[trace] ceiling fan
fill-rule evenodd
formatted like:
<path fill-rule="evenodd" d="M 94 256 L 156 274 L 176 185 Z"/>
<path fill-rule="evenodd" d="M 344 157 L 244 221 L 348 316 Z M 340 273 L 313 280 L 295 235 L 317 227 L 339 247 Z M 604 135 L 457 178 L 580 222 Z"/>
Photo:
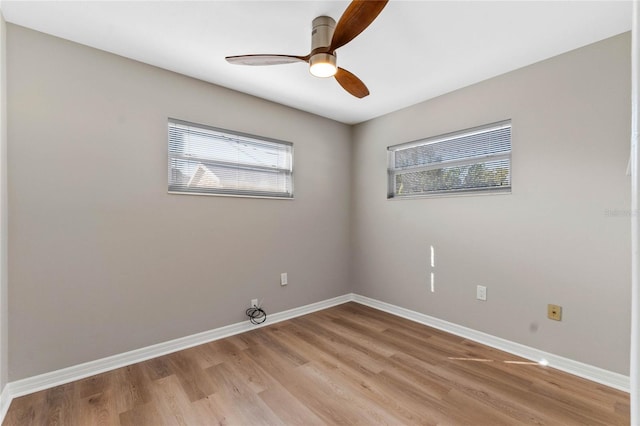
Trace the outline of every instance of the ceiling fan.
<path fill-rule="evenodd" d="M 258 66 L 269 65 L 276 65 L 300 62 L 309 62 L 311 74 L 318 77 L 334 77 L 345 90 L 355 97 L 362 98 L 369 95 L 369 91 L 364 83 L 352 73 L 336 65 L 336 50 L 347 44 L 367 28 L 375 19 L 386 5 L 389 0 L 353 0 L 343 14 L 337 24 L 331 17 L 321 16 L 314 19 L 312 25 L 312 42 L 311 51 L 308 55 L 304 56 L 273 54 L 256 54 L 233 56 L 229 56 L 225 58 L 231 64 Z"/>

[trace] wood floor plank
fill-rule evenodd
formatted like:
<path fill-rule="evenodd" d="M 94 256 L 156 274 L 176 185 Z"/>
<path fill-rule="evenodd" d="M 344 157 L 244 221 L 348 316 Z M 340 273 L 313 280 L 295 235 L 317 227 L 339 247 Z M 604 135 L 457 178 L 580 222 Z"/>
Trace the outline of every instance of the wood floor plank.
<path fill-rule="evenodd" d="M 15 425 L 41 425 L 48 424 L 46 416 L 48 410 L 45 391 L 41 391 L 14 399 L 5 417 L 4 424 Z"/>
<path fill-rule="evenodd" d="M 216 391 L 215 385 L 212 382 L 199 366 L 197 362 L 191 357 L 192 353 L 182 351 L 168 355 L 166 355 L 184 392 L 192 403 L 193 402 L 206 397 Z"/>
<path fill-rule="evenodd" d="M 350 424 L 383 425 L 625 425 L 629 423 L 629 398 L 627 394 L 435 329 L 357 303 L 348 303 L 314 313 L 42 391 L 13 400 L 3 424 L 9 426 L 36 425 L 124 425 L 149 426 L 172 425 L 295 425 Z"/>
<path fill-rule="evenodd" d="M 248 348 L 247 350 L 240 352 L 236 358 L 231 361 L 224 363 L 233 373 L 237 378 L 248 386 L 254 393 L 259 394 L 280 385 L 269 373 L 265 371 L 247 355 Z"/>
<path fill-rule="evenodd" d="M 82 398 L 78 402 L 78 406 L 79 418 L 82 418 L 88 424 L 99 426 L 107 426 L 117 424 L 119 421 L 119 414 L 116 409 L 115 396 L 111 390 L 105 390 L 105 391 Z"/>
<path fill-rule="evenodd" d="M 406 354 L 395 354 L 389 361 L 389 370 L 397 371 L 406 376 L 414 378 L 416 383 L 423 381 L 430 383 L 438 383 L 456 390 L 481 401 L 486 405 L 503 412 L 517 420 L 519 424 L 549 424 L 549 419 L 543 414 L 531 410 L 525 405 L 517 404 L 508 394 L 508 389 L 504 394 L 503 389 L 490 389 L 484 381 L 452 374 L 444 366 L 435 366 L 425 363 Z"/>
<path fill-rule="evenodd" d="M 239 425 L 243 424 L 242 419 L 238 414 L 238 410 L 234 407 L 229 405 L 221 395 L 217 394 L 214 394 L 197 401 L 192 404 L 192 409 L 194 414 L 199 420 L 198 424 L 207 425 L 214 425 L 224 426 Z M 138 423 L 141 424 L 151 424 L 149 423 Z"/>
<path fill-rule="evenodd" d="M 281 385 L 271 387 L 267 390 L 260 392 L 259 396 L 284 423 L 290 425 L 305 425 L 312 426 L 326 424 L 305 405 L 301 402 Z"/>
<path fill-rule="evenodd" d="M 50 425 L 72 425 L 79 424 L 79 420 L 80 416 L 75 416 L 73 413 L 77 412 L 78 401 L 77 388 L 76 383 L 70 383 L 49 389 L 45 391 L 46 401 L 46 422 Z"/>
<path fill-rule="evenodd" d="M 241 424 L 254 425 L 279 425 L 283 423 L 247 384 L 237 376 L 232 368 L 226 362 L 206 369 L 207 373 L 219 389 L 213 397 L 221 397 L 221 405 L 228 407 L 233 409 L 233 413 L 240 419 Z"/>
<path fill-rule="evenodd" d="M 338 423 L 367 424 L 365 425 L 380 424 L 392 425 L 400 423 L 399 419 L 395 416 L 388 412 L 384 406 L 376 404 L 372 404 L 366 394 L 359 391 L 359 385 L 350 380 L 345 380 L 345 377 L 338 374 L 336 370 L 326 369 L 322 368 L 313 362 L 297 368 L 304 377 L 314 383 L 315 386 L 325 389 L 326 397 L 316 402 L 316 404 L 322 404 L 329 398 L 342 407 L 349 407 L 348 411 L 343 410 L 344 420 Z"/>
<path fill-rule="evenodd" d="M 179 380 L 175 375 L 172 375 L 155 381 L 152 387 L 153 398 L 152 400 L 162 420 L 163 424 L 183 426 L 197 424 L 191 406 L 191 402 L 183 389 Z"/>
<path fill-rule="evenodd" d="M 253 360 L 267 370 L 285 388 L 316 415 L 328 424 L 357 424 L 360 417 L 334 393 L 332 389 L 316 377 L 299 368 L 303 367 L 288 362 L 266 347 L 256 347 L 247 353 Z"/>
<path fill-rule="evenodd" d="M 169 376 L 174 374 L 169 360 L 166 356 L 156 358 L 142 362 L 139 365 L 145 370 L 145 374 L 152 380 L 158 380 Z"/>
<path fill-rule="evenodd" d="M 145 373 L 142 363 L 139 363 L 115 370 L 113 376 L 113 387 L 115 398 L 116 409 L 118 413 L 122 413 L 144 404 L 148 403 L 153 399 L 150 391 L 151 381 Z"/>
<path fill-rule="evenodd" d="M 290 327 L 296 338 L 295 342 L 309 351 L 308 357 L 319 363 L 358 387 L 358 391 L 364 394 L 375 405 L 387 407 L 391 407 L 399 419 L 398 424 L 418 424 L 433 425 L 437 424 L 436 420 L 429 421 L 429 416 L 420 415 L 417 411 L 413 411 L 404 406 L 403 402 L 395 399 L 393 390 L 382 389 L 379 382 L 372 379 L 375 373 L 350 362 L 346 364 L 344 358 L 340 359 L 335 356 L 334 350 L 315 337 L 313 333 L 305 331 L 297 325 Z"/>
<path fill-rule="evenodd" d="M 159 412 L 155 403 L 146 403 L 148 404 L 139 405 L 130 410 L 120 413 L 119 418 L 119 422 L 121 426 L 155 425 L 161 425 L 165 424 L 165 420 Z"/>
<path fill-rule="evenodd" d="M 371 380 L 352 370 L 340 369 L 336 369 L 335 374 L 341 374 L 346 379 L 358 384 L 360 386 L 359 391 L 367 397 L 373 404 L 384 407 L 395 415 L 399 419 L 397 424 L 421 425 L 428 425 L 447 424 L 447 422 L 442 423 L 442 417 L 427 409 L 423 400 L 416 404 L 409 401 L 399 392 L 395 388 L 384 381 L 378 378 Z"/>
<path fill-rule="evenodd" d="M 334 369 L 341 363 L 336 357 L 333 348 L 323 344 L 314 334 L 303 328 L 301 328 L 292 323 L 288 323 L 286 329 L 287 333 L 279 333 L 275 335 L 286 347 L 294 347 L 308 360 L 321 364 L 326 368 Z"/>
<path fill-rule="evenodd" d="M 365 346 L 363 346 L 352 340 L 334 332 L 331 327 L 325 327 L 315 322 L 307 322 L 301 321 L 300 326 L 308 331 L 306 340 L 312 340 L 311 333 L 322 339 L 320 343 L 315 339 L 317 350 L 322 351 L 332 356 L 341 363 L 355 369 L 359 370 L 363 369 L 376 374 L 384 368 L 383 364 L 385 357 Z"/>

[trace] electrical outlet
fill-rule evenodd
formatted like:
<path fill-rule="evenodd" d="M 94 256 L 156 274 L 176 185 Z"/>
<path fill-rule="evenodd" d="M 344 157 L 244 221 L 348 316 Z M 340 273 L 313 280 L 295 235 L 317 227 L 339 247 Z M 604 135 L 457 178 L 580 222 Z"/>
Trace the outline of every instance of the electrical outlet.
<path fill-rule="evenodd" d="M 281 282 L 281 286 L 286 286 L 288 283 L 288 277 L 286 271 L 285 273 L 281 273 L 281 277 L 280 282 Z"/>
<path fill-rule="evenodd" d="M 486 286 L 477 285 L 477 292 L 476 296 L 477 300 L 487 301 L 487 290 Z"/>
<path fill-rule="evenodd" d="M 557 321 L 561 321 L 562 319 L 562 307 L 558 305 L 548 304 L 548 318 Z"/>
<path fill-rule="evenodd" d="M 250 307 L 255 308 L 253 307 L 258 307 L 258 299 L 251 299 L 251 300 L 250 304 L 251 303 Z"/>

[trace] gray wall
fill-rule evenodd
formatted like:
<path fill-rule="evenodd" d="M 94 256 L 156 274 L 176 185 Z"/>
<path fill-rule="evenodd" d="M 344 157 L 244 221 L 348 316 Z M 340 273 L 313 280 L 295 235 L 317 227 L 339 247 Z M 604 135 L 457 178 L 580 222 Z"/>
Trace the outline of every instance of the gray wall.
<path fill-rule="evenodd" d="M 7 253 L 8 233 L 7 188 L 7 124 L 6 101 L 6 23 L 0 11 L 0 391 L 3 390 L 8 381 L 8 267 L 7 263 L 8 259 Z"/>
<path fill-rule="evenodd" d="M 350 128 L 345 125 L 13 25 L 8 25 L 9 224 L 10 300 L 10 381 L 23 378 L 245 320 L 250 298 L 263 298 L 266 312 L 277 312 L 348 293 Z M 295 201 L 167 194 L 167 117 L 195 122 L 293 142 L 295 153 Z M 280 272 L 289 272 L 289 286 L 279 286 Z"/>
<path fill-rule="evenodd" d="M 629 359 L 630 238 L 629 233 L 630 179 L 625 174 L 629 157 L 630 119 L 630 34 L 618 36 L 356 126 L 354 131 L 353 240 L 355 292 L 550 352 L 627 375 Z M 386 201 L 386 146 L 511 118 L 513 127 L 512 167 L 513 191 L 510 195 L 476 196 Z M 429 245 L 436 247 L 435 293 L 429 292 Z M 548 302 L 564 306 L 564 320 L 558 323 L 545 318 Z M 477 284 L 488 286 L 488 299 L 485 303 L 474 299 Z M 606 210 L 625 210 L 621 216 L 607 217 Z"/>

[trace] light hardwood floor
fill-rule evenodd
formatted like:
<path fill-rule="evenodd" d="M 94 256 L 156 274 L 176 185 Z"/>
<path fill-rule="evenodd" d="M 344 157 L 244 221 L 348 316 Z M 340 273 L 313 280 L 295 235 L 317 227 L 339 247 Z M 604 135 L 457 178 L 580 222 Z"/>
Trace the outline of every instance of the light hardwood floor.
<path fill-rule="evenodd" d="M 343 305 L 165 356 L 15 399 L 3 425 L 182 425 L 280 425 L 360 424 L 489 425 L 629 425 L 629 401 L 628 394 L 530 362 L 488 347 L 354 303 Z"/>

